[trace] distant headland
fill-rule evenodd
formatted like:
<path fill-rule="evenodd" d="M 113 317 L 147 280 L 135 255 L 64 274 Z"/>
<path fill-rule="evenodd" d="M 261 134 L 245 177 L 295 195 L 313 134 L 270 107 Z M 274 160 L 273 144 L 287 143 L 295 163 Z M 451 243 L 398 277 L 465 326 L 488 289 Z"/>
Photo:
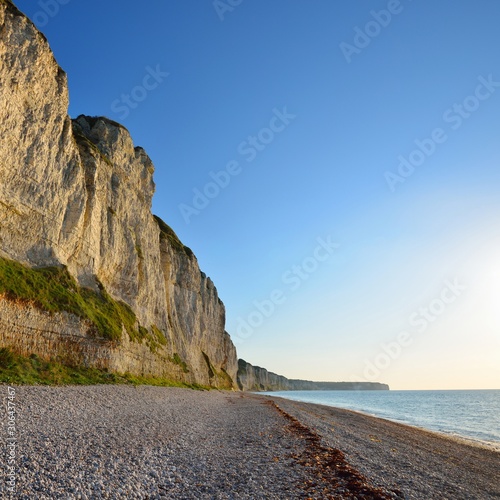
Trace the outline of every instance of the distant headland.
<path fill-rule="evenodd" d="M 238 359 L 238 367 L 237 382 L 240 390 L 253 391 L 277 391 L 300 390 L 389 390 L 389 386 L 385 384 L 373 382 L 321 382 L 293 379 L 289 379 L 283 376 L 270 372 L 264 368 L 252 365 L 241 359 Z"/>

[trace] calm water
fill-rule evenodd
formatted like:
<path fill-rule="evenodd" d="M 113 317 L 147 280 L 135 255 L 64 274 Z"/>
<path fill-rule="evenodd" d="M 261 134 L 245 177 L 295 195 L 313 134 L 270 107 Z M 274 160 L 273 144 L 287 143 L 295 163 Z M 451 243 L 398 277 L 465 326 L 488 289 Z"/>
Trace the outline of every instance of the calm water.
<path fill-rule="evenodd" d="M 267 393 L 269 394 L 299 401 L 321 404 L 354 410 L 380 417 L 428 429 L 481 441 L 494 442 L 496 446 L 500 445 L 500 390 L 462 390 L 458 391 L 290 391 Z"/>

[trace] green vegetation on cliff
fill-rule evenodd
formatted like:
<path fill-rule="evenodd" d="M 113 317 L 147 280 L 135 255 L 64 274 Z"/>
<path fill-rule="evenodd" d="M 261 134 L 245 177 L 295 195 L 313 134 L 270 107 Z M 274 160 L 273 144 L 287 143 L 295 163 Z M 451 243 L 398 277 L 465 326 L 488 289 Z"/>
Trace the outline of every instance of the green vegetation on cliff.
<path fill-rule="evenodd" d="M 133 311 L 127 304 L 115 300 L 108 295 L 101 285 L 99 292 L 86 288 L 80 287 L 65 267 L 50 267 L 34 269 L 8 259 L 0 258 L 0 294 L 4 294 L 10 299 L 31 302 L 41 309 L 50 312 L 68 312 L 92 323 L 100 337 L 111 340 L 120 340 L 124 326 L 131 339 L 142 340 L 146 335 L 147 331 L 141 327 L 137 328 L 137 319 Z"/>
<path fill-rule="evenodd" d="M 228 374 L 226 370 L 223 368 L 219 371 L 215 368 L 211 362 L 209 357 L 206 353 L 202 351 L 203 356 L 207 365 L 208 374 L 211 381 L 216 380 L 218 386 L 227 389 L 231 389 L 234 385 L 232 377 Z"/>
<path fill-rule="evenodd" d="M 180 366 L 184 373 L 189 373 L 189 370 L 187 365 L 180 357 L 178 353 L 174 353 L 174 354 L 170 360 L 173 363 L 179 366 Z"/>
<path fill-rule="evenodd" d="M 159 377 L 141 377 L 128 374 L 118 374 L 92 368 L 80 366 L 76 367 L 65 365 L 59 362 L 42 360 L 37 355 L 32 355 L 28 358 L 15 354 L 7 348 L 0 348 L 0 383 L 4 383 L 20 385 L 78 385 L 113 384 L 151 385 L 169 387 L 181 387 L 202 390 L 207 390 L 211 388 L 195 384 L 190 384 Z"/>
<path fill-rule="evenodd" d="M 174 230 L 159 217 L 155 215 L 154 217 L 161 231 L 160 235 L 160 239 L 167 239 L 174 250 L 184 253 L 190 258 L 194 256 L 192 250 L 188 247 L 182 244 L 180 240 Z"/>

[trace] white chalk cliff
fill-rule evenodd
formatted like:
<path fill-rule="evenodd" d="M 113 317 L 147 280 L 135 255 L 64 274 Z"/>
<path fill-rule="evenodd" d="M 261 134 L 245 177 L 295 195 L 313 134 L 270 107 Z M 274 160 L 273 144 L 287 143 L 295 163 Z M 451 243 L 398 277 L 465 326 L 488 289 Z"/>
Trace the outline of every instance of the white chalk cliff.
<path fill-rule="evenodd" d="M 20 300 L 8 292 L 0 295 L 0 346 L 8 346 L 22 354 L 37 354 L 46 358 L 52 357 L 118 372 L 168 377 L 187 382 L 220 387 L 235 387 L 237 368 L 236 351 L 225 329 L 225 309 L 211 280 L 202 273 L 192 252 L 181 243 L 171 229 L 150 212 L 155 186 L 153 180 L 154 166 L 144 150 L 134 145 L 129 133 L 123 126 L 104 118 L 79 117 L 73 121 L 68 115 L 68 91 L 66 75 L 57 63 L 44 36 L 9 0 L 0 1 L 0 257 L 33 268 L 58 267 L 67 270 L 81 289 L 108 295 L 116 302 L 127 304 L 134 315 L 134 330 L 142 333 L 137 337 L 131 336 L 123 324 L 120 338 L 108 338 L 100 334 L 91 318 L 63 311 L 52 312 L 45 310 L 34 301 Z"/>

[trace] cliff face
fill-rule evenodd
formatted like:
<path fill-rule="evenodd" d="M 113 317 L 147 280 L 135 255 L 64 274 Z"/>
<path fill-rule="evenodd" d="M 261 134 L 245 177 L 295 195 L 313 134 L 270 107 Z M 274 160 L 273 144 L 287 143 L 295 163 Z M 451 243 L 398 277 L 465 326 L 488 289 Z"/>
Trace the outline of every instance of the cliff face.
<path fill-rule="evenodd" d="M 30 268 L 65 267 L 82 290 L 91 290 L 95 296 L 109 295 L 118 304 L 125 304 L 133 315 L 129 329 L 123 325 L 120 338 L 106 338 L 89 316 L 60 312 L 47 314 L 37 301 L 24 300 L 12 292 L 0 294 L 0 345 L 14 346 L 21 355 L 34 353 L 47 357 L 56 356 L 71 361 L 122 372 L 170 377 L 185 381 L 220 387 L 233 387 L 237 370 L 236 350 L 224 329 L 225 311 L 212 282 L 200 271 L 195 256 L 179 240 L 169 227 L 151 214 L 154 165 L 143 149 L 135 146 L 127 130 L 115 122 L 102 118 L 80 117 L 73 121 L 67 116 L 68 100 L 67 78 L 55 60 L 46 40 L 36 27 L 7 0 L 0 0 L 0 154 L 0 257 L 23 263 Z"/>
<path fill-rule="evenodd" d="M 320 382 L 292 379 L 288 379 L 284 377 L 268 371 L 266 369 L 252 365 L 241 359 L 238 362 L 238 371 L 237 378 L 238 386 L 241 390 L 252 391 L 276 391 L 299 390 L 389 390 L 389 386 L 385 384 L 369 382 Z"/>

